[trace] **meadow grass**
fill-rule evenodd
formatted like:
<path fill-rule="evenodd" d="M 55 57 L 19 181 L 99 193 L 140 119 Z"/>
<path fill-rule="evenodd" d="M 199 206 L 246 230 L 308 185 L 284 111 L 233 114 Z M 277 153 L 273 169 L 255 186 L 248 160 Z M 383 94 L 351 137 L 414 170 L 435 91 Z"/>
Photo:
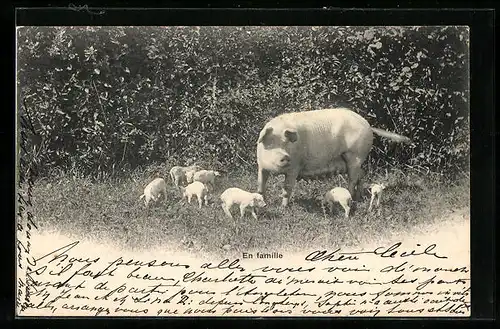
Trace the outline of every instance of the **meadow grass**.
<path fill-rule="evenodd" d="M 339 176 L 315 180 L 297 182 L 292 203 L 286 210 L 281 208 L 281 185 L 283 176 L 270 177 L 267 195 L 267 207 L 258 211 L 259 219 L 255 220 L 248 214 L 242 221 L 239 217 L 239 210 L 235 207 L 232 212 L 239 225 L 239 233 L 235 233 L 231 220 L 223 213 L 219 196 L 227 187 L 236 187 L 255 192 L 257 185 L 257 173 L 243 170 L 224 173 L 217 182 L 208 204 L 199 209 L 197 202 L 187 203 L 181 200 L 181 193 L 173 184 L 168 175 L 169 165 L 164 165 L 135 170 L 125 178 L 115 179 L 102 178 L 97 181 L 71 173 L 60 174 L 57 178 L 46 178 L 36 181 L 33 192 L 33 212 L 37 224 L 42 231 L 56 231 L 71 237 L 110 242 L 121 247 L 133 250 L 143 250 L 164 245 L 173 245 L 193 253 L 241 257 L 241 252 L 290 252 L 302 250 L 353 246 L 375 238 L 379 239 L 394 233 L 409 232 L 417 226 L 438 221 L 448 212 L 469 207 L 469 180 L 466 176 L 451 183 L 434 174 L 423 175 L 417 172 L 396 170 L 386 173 L 368 173 L 364 180 L 365 185 L 374 182 L 384 182 L 389 185 L 384 191 L 381 202 L 381 208 L 368 213 L 369 195 L 366 190 L 362 201 L 356 203 L 355 208 L 348 219 L 343 218 L 343 209 L 337 204 L 332 214 L 324 214 L 319 199 L 326 191 L 336 186 L 346 186 L 345 180 Z M 155 177 L 163 177 L 167 182 L 168 198 L 147 209 L 139 198 L 146 184 Z"/>

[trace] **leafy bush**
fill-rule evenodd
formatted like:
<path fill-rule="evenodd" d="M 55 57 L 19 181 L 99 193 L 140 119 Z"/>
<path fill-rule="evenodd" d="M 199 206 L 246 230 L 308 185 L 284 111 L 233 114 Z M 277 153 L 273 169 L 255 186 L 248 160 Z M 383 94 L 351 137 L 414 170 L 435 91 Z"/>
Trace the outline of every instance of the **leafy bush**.
<path fill-rule="evenodd" d="M 203 159 L 216 165 L 255 166 L 255 139 L 266 120 L 280 113 L 347 105 L 362 114 L 372 125 L 411 137 L 416 146 L 404 147 L 377 138 L 370 158 L 371 164 L 379 167 L 406 166 L 451 174 L 468 169 L 469 148 L 468 29 L 464 27 L 207 27 L 25 27 L 18 29 L 18 105 L 24 99 L 40 138 L 34 149 L 44 149 L 43 168 L 77 168 L 86 173 L 135 167 L 168 159 L 183 162 Z"/>

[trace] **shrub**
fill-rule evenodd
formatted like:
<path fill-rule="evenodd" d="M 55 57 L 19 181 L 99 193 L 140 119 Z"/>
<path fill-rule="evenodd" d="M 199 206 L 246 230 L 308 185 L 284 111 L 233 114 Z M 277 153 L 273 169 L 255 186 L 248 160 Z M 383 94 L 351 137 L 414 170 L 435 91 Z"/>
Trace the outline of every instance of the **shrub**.
<path fill-rule="evenodd" d="M 199 159 L 222 165 L 255 166 L 255 138 L 266 120 L 280 113 L 337 106 L 349 106 L 364 116 L 372 125 L 411 137 L 416 145 L 410 148 L 377 139 L 370 157 L 371 164 L 381 167 L 407 166 L 451 174 L 468 169 L 469 148 L 468 29 L 463 27 L 203 27 L 25 27 L 18 29 L 18 105 L 23 100 L 31 116 L 39 138 L 34 147 L 35 151 L 44 149 L 43 170 L 77 168 L 86 173 L 135 167 L 168 159 L 184 162 Z"/>

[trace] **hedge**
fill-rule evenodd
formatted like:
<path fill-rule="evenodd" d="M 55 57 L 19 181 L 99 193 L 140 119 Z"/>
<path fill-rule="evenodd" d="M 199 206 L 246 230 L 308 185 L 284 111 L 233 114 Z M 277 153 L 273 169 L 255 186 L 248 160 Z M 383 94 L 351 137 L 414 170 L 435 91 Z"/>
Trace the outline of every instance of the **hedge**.
<path fill-rule="evenodd" d="M 37 132 L 26 155 L 37 158 L 43 173 L 53 168 L 76 168 L 87 173 L 135 167 L 168 159 L 184 163 L 202 159 L 219 166 L 228 165 L 251 168 L 255 166 L 255 144 L 259 131 L 267 120 L 280 113 L 340 106 L 347 106 L 360 113 L 374 126 L 412 137 L 415 145 L 406 148 L 377 138 L 369 160 L 378 167 L 405 166 L 451 174 L 469 169 L 469 59 L 468 28 L 462 27 L 204 27 L 24 27 L 17 30 L 18 111 L 22 114 L 28 111 Z"/>

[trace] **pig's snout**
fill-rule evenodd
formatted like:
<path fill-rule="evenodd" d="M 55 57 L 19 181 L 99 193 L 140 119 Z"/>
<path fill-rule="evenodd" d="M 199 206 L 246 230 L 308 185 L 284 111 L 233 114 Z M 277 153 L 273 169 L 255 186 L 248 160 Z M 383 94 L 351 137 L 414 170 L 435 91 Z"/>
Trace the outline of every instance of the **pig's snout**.
<path fill-rule="evenodd" d="M 289 164 L 290 162 L 290 156 L 288 155 L 284 155 L 280 158 L 279 162 L 280 166 L 285 166 Z"/>

